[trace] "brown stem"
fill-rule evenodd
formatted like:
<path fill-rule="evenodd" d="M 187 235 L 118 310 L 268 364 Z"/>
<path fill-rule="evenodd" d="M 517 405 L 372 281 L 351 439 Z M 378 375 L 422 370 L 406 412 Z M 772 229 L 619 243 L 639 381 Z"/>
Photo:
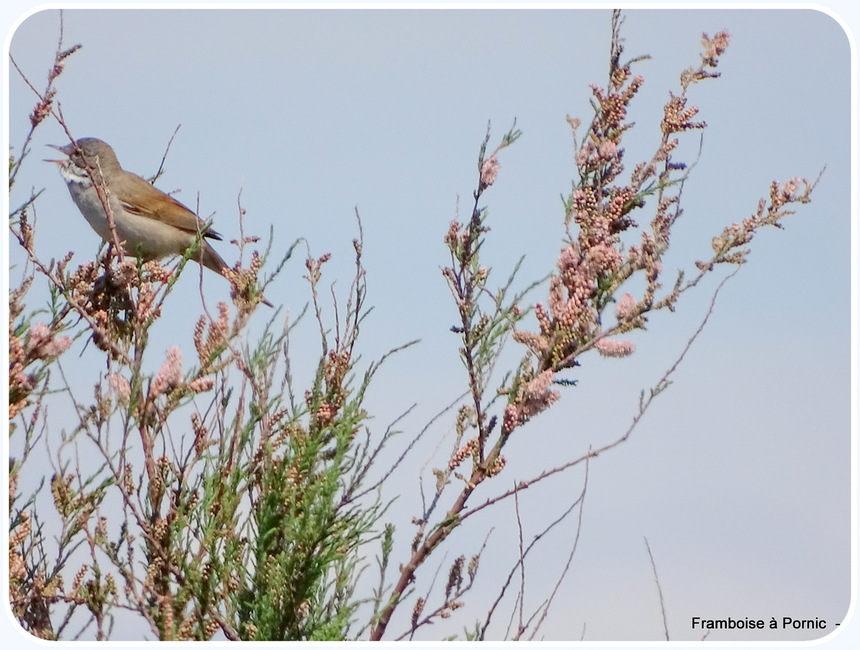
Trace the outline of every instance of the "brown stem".
<path fill-rule="evenodd" d="M 398 581 L 394 588 L 392 599 L 381 612 L 377 623 L 371 631 L 370 640 L 375 641 L 380 641 L 386 630 L 394 611 L 400 603 L 401 597 L 415 578 L 415 573 L 430 553 L 444 541 L 447 537 L 459 524 L 460 519 L 459 515 L 465 507 L 467 501 L 477 486 L 488 476 L 482 467 L 476 467 L 469 481 L 447 513 L 442 522 L 424 542 L 416 548 L 407 564 L 403 567 Z"/>

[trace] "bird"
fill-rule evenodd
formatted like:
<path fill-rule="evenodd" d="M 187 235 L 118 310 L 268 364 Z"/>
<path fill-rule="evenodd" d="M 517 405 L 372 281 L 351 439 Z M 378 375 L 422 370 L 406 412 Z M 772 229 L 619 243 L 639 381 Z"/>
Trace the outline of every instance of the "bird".
<path fill-rule="evenodd" d="M 184 255 L 199 239 L 199 247 L 191 258 L 203 266 L 222 275 L 230 268 L 206 239 L 222 240 L 221 236 L 189 208 L 136 174 L 123 169 L 112 147 L 98 138 L 86 137 L 62 146 L 48 145 L 66 155 L 67 159 L 45 161 L 57 164 L 74 202 L 91 227 L 107 243 L 114 243 L 114 237 L 98 187 L 103 188 L 112 215 L 118 242 L 126 254 L 146 260 L 159 259 L 174 255 Z"/>

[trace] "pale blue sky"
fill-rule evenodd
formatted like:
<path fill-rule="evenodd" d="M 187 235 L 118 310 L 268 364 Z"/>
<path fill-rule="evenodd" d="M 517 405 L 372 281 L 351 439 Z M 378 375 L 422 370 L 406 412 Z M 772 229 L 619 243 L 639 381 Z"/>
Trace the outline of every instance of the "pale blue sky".
<path fill-rule="evenodd" d="M 563 233 L 560 195 L 569 189 L 574 154 L 565 114 L 589 118 L 588 84 L 606 79 L 610 10 L 478 10 L 418 11 L 165 11 L 66 10 L 65 43 L 83 43 L 60 78 L 58 98 L 75 137 L 98 136 L 113 145 L 125 169 L 154 174 L 173 129 L 182 123 L 159 185 L 213 219 L 226 241 L 237 236 L 236 201 L 241 190 L 247 229 L 263 235 L 274 225 L 276 251 L 305 236 L 314 255 L 333 253 L 326 276 L 344 291 L 349 280 L 355 205 L 363 217 L 371 315 L 366 325 L 362 354 L 367 361 L 414 337 L 423 343 L 390 361 L 371 398 L 379 427 L 418 401 L 405 427 L 408 437 L 457 393 L 463 377 L 450 327 L 456 314 L 438 269 L 448 261 L 441 239 L 457 210 L 468 213 L 478 148 L 490 119 L 496 141 L 516 117 L 524 137 L 502 153 L 500 179 L 484 196 L 491 214 L 485 261 L 500 284 L 523 253 L 522 283 L 552 269 Z M 671 272 L 709 254 L 711 236 L 751 213 L 772 180 L 815 175 L 828 166 L 812 203 L 756 239 L 750 263 L 724 289 L 712 320 L 669 389 L 655 404 L 629 442 L 592 463 L 579 553 L 544 632 L 551 639 L 624 640 L 660 640 L 662 624 L 643 536 L 647 536 L 657 561 L 673 640 L 696 640 L 690 617 L 823 618 L 830 624 L 844 619 L 850 597 L 850 188 L 850 54 L 847 36 L 833 18 L 813 10 L 628 10 L 625 24 L 626 55 L 652 55 L 634 69 L 646 80 L 630 111 L 637 125 L 627 143 L 629 162 L 651 155 L 664 102 L 682 69 L 697 62 L 700 35 L 728 28 L 733 40 L 721 63 L 722 78 L 694 87 L 690 97 L 708 123 L 702 158 L 685 191 L 685 213 L 664 266 Z M 583 357 L 577 387 L 563 391 L 562 402 L 515 434 L 507 454 L 504 487 L 619 436 L 634 414 L 639 392 L 656 382 L 700 322 L 718 275 L 681 303 L 676 313 L 655 315 L 647 332 L 632 335 L 638 351 L 624 360 Z M 32 161 L 19 178 L 10 203 L 17 205 L 31 187 L 46 189 L 38 204 L 38 250 L 49 259 L 73 250 L 81 261 L 96 253 L 98 239 L 79 215 L 54 167 L 37 163 L 47 144 L 65 142 L 59 127 L 48 123 L 36 133 Z M 11 54 L 40 89 L 55 47 L 59 14 L 54 9 L 28 17 L 11 38 Z M 189 345 L 198 302 L 196 273 L 189 273 L 171 300 L 152 346 Z M 505 573 L 516 552 L 512 509 L 503 508 L 494 515 L 495 546 L 482 565 L 488 578 L 471 597 L 492 593 L 493 566 Z M 449 429 L 442 427 L 431 433 L 396 479 L 402 498 L 392 512 L 407 522 L 417 495 L 416 472 Z M 581 475 L 572 475 L 520 500 L 534 530 L 553 515 L 552 499 L 580 490 Z M 300 254 L 266 294 L 295 315 L 307 301 Z M 15 73 L 9 81 L 9 142 L 16 154 L 34 99 Z M 310 323 L 296 349 L 296 375 L 307 377 L 317 352 Z M 451 539 L 450 553 L 475 553 L 487 522 L 472 521 L 473 529 Z M 805 640 L 818 632 L 731 636 L 713 634 L 710 639 Z M 533 566 L 534 599 L 556 570 L 550 563 Z M 211 302 L 227 297 L 226 283 L 210 274 L 204 283 Z M 86 369 L 94 357 L 73 349 L 67 367 Z M 232 262 L 228 244 L 217 249 Z"/>

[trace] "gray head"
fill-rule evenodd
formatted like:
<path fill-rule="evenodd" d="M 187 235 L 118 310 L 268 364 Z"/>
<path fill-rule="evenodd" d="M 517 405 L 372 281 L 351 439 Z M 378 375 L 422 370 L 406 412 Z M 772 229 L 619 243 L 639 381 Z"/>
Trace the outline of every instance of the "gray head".
<path fill-rule="evenodd" d="M 74 143 L 70 143 L 63 146 L 49 145 L 68 156 L 69 162 L 77 168 L 83 170 L 87 168 L 100 169 L 105 172 L 120 170 L 121 166 L 112 148 L 105 142 L 96 138 L 88 137 L 79 139 Z"/>

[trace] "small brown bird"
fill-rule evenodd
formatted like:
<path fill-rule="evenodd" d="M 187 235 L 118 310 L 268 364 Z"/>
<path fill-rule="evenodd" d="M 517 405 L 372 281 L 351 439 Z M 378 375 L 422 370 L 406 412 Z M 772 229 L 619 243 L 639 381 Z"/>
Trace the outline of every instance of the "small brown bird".
<path fill-rule="evenodd" d="M 126 254 L 146 259 L 158 259 L 172 255 L 184 255 L 200 236 L 221 241 L 221 236 L 209 227 L 188 207 L 156 188 L 136 174 L 123 170 L 113 150 L 107 143 L 95 138 L 83 138 L 64 146 L 49 145 L 68 156 L 68 160 L 50 160 L 58 165 L 73 200 L 90 225 L 109 244 L 113 239 L 108 220 L 91 175 L 107 190 L 108 202 L 113 216 L 117 236 Z M 221 274 L 229 267 L 207 241 L 203 238 L 194 259 L 209 269 Z"/>

